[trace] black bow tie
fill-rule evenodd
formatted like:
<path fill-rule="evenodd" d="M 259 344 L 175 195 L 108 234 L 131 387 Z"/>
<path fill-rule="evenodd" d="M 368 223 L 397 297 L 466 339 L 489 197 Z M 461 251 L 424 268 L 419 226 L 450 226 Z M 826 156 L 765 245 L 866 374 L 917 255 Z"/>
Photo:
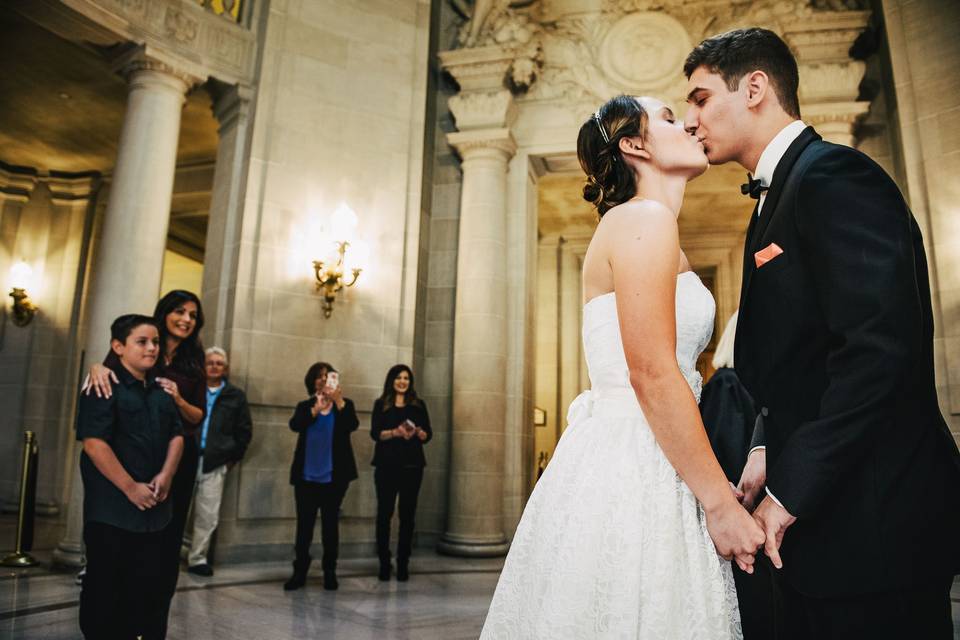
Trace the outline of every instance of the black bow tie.
<path fill-rule="evenodd" d="M 741 185 L 740 189 L 742 194 L 747 195 L 754 199 L 759 200 L 763 192 L 770 188 L 766 186 L 763 186 L 760 179 L 754 179 L 750 173 L 747 174 L 748 179 L 747 183 Z"/>

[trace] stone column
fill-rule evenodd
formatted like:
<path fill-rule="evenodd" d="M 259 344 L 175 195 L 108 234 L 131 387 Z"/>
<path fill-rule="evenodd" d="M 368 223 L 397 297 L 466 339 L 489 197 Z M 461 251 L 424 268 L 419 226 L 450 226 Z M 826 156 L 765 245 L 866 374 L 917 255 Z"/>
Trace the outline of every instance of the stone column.
<path fill-rule="evenodd" d="M 94 241 L 93 269 L 88 293 L 84 369 L 107 353 L 110 325 L 117 316 L 131 312 L 151 314 L 158 298 L 168 228 L 182 107 L 188 90 L 198 79 L 149 56 L 139 47 L 120 58 L 114 67 L 128 80 L 128 99 L 101 237 Z M 79 566 L 82 552 L 82 486 L 78 466 L 74 464 L 66 534 L 54 553 L 55 562 L 71 566 Z"/>
<path fill-rule="evenodd" d="M 870 102 L 858 101 L 859 89 L 866 67 L 864 61 L 850 59 L 849 52 L 854 42 L 866 27 L 869 19 L 870 11 L 815 12 L 812 17 L 795 21 L 784 29 L 784 37 L 796 54 L 799 68 L 801 113 L 805 122 L 814 126 L 826 141 L 855 147 L 854 129 L 857 122 L 869 111 Z"/>
<path fill-rule="evenodd" d="M 566 411 L 573 400 L 584 390 L 590 387 L 589 380 L 581 380 L 582 310 L 581 261 L 590 239 L 565 239 L 561 246 L 560 265 L 560 373 L 557 439 L 566 428 Z"/>
<path fill-rule="evenodd" d="M 202 295 L 207 322 L 204 332 L 204 343 L 229 348 L 229 337 L 226 332 L 231 323 L 236 301 L 236 287 L 240 248 L 240 239 L 245 198 L 250 145 L 252 88 L 239 85 L 227 86 L 211 81 L 210 92 L 213 99 L 213 112 L 219 123 L 219 138 L 208 224 L 203 276 Z"/>
<path fill-rule="evenodd" d="M 503 88 L 503 80 L 512 58 L 497 47 L 444 52 L 441 56 L 442 65 L 459 81 L 462 92 L 449 101 L 459 131 L 448 134 L 448 141 L 462 158 L 463 178 L 461 196 L 454 331 L 452 428 L 447 529 L 437 547 L 440 552 L 452 555 L 480 557 L 503 555 L 509 547 L 504 532 L 503 486 L 505 441 L 507 356 L 507 237 L 506 228 L 508 162 L 517 149 L 510 128 L 516 112 L 511 93 Z"/>

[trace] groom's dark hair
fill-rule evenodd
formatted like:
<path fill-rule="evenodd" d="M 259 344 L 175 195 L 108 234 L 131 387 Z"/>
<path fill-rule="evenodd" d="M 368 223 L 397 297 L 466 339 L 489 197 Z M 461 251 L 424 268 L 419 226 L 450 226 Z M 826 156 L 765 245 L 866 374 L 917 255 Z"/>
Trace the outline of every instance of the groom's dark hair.
<path fill-rule="evenodd" d="M 800 110 L 798 96 L 799 77 L 797 63 L 788 46 L 776 33 L 766 29 L 753 27 L 734 30 L 705 39 L 688 55 L 684 65 L 684 73 L 688 79 L 697 68 L 704 66 L 711 72 L 721 76 L 730 91 L 735 91 L 744 75 L 756 70 L 766 73 L 781 106 L 790 116 L 800 119 Z"/>

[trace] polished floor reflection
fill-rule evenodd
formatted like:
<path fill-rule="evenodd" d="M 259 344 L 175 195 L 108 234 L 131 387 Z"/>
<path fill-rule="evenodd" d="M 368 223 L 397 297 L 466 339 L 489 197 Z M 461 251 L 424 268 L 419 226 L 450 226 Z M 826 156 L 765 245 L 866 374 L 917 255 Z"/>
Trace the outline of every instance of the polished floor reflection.
<path fill-rule="evenodd" d="M 171 611 L 169 640 L 201 639 L 260 640 L 315 638 L 361 640 L 419 639 L 430 640 L 466 639 L 478 637 L 503 560 L 464 560 L 428 555 L 411 564 L 413 575 L 408 583 L 380 583 L 376 578 L 376 561 L 343 561 L 340 573 L 340 590 L 326 593 L 322 588 L 320 570 L 312 572 L 306 589 L 285 593 L 280 586 L 288 576 L 289 565 L 276 563 L 235 565 L 218 569 L 214 578 L 206 579 L 182 573 L 178 591 Z M 12 571 L 0 575 L 0 638 L 57 640 L 78 639 L 77 602 L 79 591 L 70 574 L 51 574 L 39 568 L 17 575 Z"/>
<path fill-rule="evenodd" d="M 288 564 L 273 563 L 236 565 L 218 568 L 215 576 L 208 579 L 182 573 L 170 620 L 169 640 L 273 640 L 315 638 L 338 640 L 452 640 L 477 638 L 502 565 L 502 559 L 456 559 L 426 553 L 412 562 L 413 575 L 408 583 L 377 582 L 375 560 L 348 560 L 341 563 L 339 591 L 323 592 L 319 570 L 312 572 L 306 589 L 285 593 L 281 587 L 289 572 Z M 15 571 L 7 569 L 0 571 L 0 639 L 74 640 L 80 637 L 77 621 L 79 587 L 74 584 L 72 573 L 49 573 L 45 568 Z M 955 582 L 952 595 L 955 639 L 960 640 L 960 583 Z"/>

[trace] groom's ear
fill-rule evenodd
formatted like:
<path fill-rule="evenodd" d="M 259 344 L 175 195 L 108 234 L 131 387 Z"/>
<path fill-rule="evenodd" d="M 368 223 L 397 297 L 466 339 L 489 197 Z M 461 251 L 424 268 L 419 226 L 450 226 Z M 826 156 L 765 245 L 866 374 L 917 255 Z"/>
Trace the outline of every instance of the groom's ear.
<path fill-rule="evenodd" d="M 629 137 L 626 136 L 619 139 L 619 150 L 626 155 L 649 160 L 651 157 L 648 151 L 643 148 L 642 140 L 639 136 Z"/>
<path fill-rule="evenodd" d="M 741 80 L 741 88 L 743 89 L 746 99 L 746 104 L 748 108 L 756 108 L 762 103 L 770 90 L 769 78 L 765 72 L 760 70 L 755 70 L 745 75 Z"/>

